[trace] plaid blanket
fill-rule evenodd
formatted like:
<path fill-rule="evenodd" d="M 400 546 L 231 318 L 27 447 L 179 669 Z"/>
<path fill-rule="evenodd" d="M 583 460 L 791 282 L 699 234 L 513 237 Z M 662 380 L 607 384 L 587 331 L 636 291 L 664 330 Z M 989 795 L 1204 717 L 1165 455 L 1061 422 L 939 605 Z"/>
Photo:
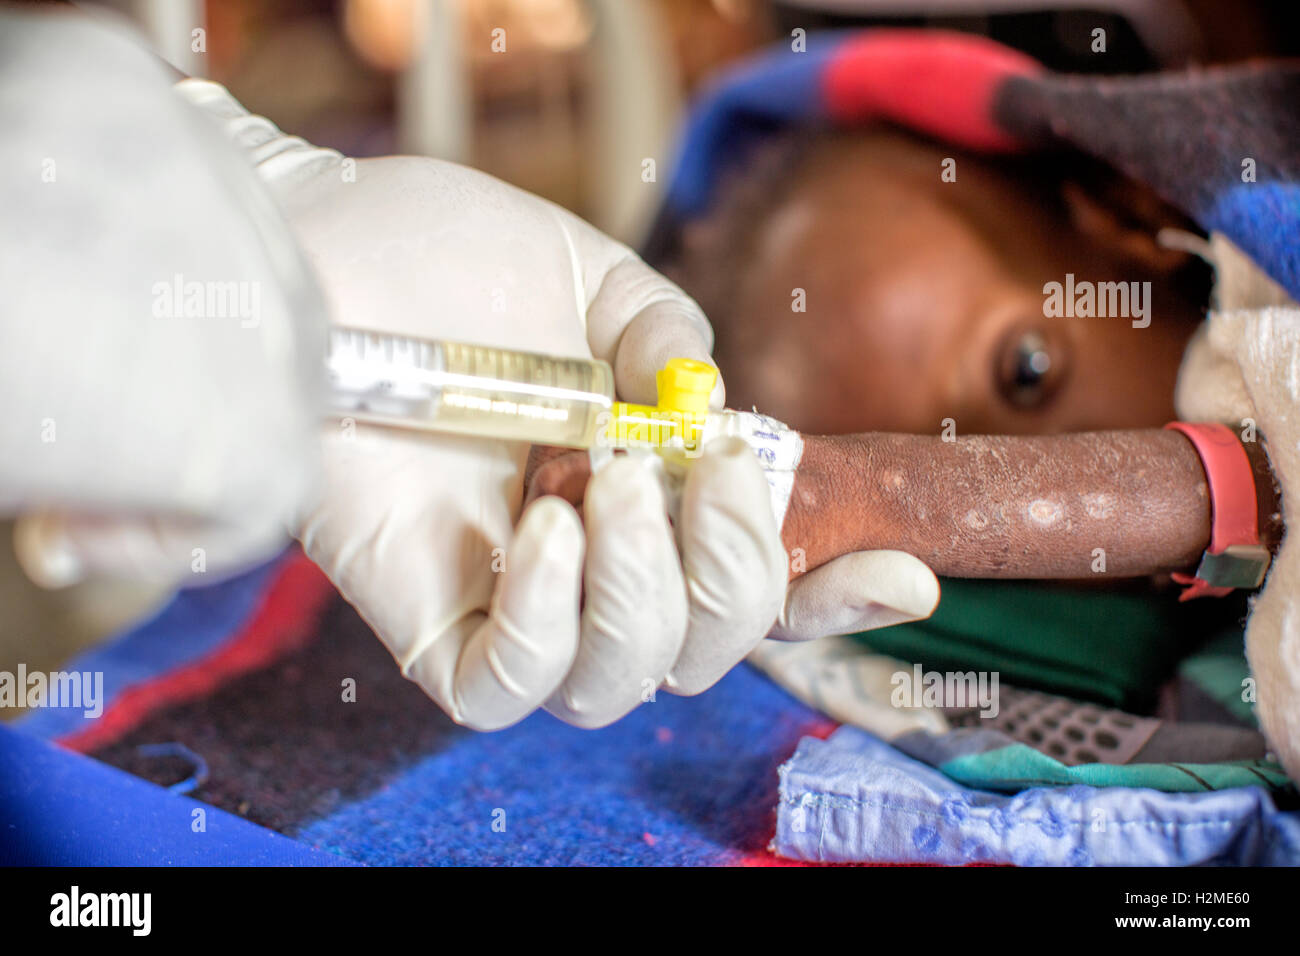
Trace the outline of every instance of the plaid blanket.
<path fill-rule="evenodd" d="M 66 665 L 67 670 L 103 671 L 106 705 L 97 720 L 71 709 L 32 710 L 19 728 L 154 782 L 155 799 L 188 797 L 292 838 L 299 845 L 365 864 L 648 864 L 763 865 L 781 862 L 766 849 L 775 829 L 778 767 L 805 735 L 824 736 L 836 726 L 747 667 L 739 668 L 708 693 L 690 699 L 661 694 L 612 727 L 595 732 L 574 729 L 541 712 L 502 733 L 480 734 L 457 727 L 400 674 L 386 651 L 317 569 L 295 549 L 270 564 L 211 587 L 181 591 L 158 615 Z M 140 831 L 126 837 L 145 847 L 156 835 Z"/>

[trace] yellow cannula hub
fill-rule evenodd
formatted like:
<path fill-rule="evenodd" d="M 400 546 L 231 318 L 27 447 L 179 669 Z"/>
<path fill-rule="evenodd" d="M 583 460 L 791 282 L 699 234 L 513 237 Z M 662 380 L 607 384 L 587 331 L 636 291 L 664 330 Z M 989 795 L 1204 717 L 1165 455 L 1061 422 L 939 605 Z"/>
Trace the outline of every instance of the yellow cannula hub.
<path fill-rule="evenodd" d="M 613 447 L 653 446 L 663 448 L 680 438 L 683 448 L 692 449 L 697 445 L 707 416 L 709 399 L 717 380 L 717 370 L 707 363 L 687 358 L 672 358 L 656 375 L 657 405 L 651 406 L 619 402 L 614 403 L 610 420 L 605 432 L 605 440 Z"/>

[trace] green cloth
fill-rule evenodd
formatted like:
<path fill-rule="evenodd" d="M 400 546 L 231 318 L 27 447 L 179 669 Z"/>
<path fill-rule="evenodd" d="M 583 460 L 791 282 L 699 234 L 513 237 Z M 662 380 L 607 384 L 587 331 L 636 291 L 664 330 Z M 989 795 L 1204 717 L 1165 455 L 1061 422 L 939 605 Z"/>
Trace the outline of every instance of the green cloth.
<path fill-rule="evenodd" d="M 1249 672 L 1243 649 L 1244 636 L 1240 633 L 1226 632 L 1213 639 L 1182 662 L 1179 667 L 1179 673 L 1182 678 L 1193 683 L 1228 712 L 1243 723 L 1253 727 L 1258 725 L 1254 714 L 1254 694 L 1247 693 Z"/>
<path fill-rule="evenodd" d="M 1244 595 L 1179 603 L 1175 590 L 1155 592 L 1142 581 L 1116 588 L 1076 587 L 1020 581 L 996 581 L 944 578 L 939 606 L 931 619 L 858 634 L 856 638 L 876 651 L 937 671 L 998 671 L 1000 680 L 1021 687 L 1038 689 L 1139 713 L 1151 712 L 1160 685 L 1177 673 L 1179 662 L 1218 634 L 1235 634 L 1239 645 L 1246 610 Z"/>
<path fill-rule="evenodd" d="M 1242 700 L 1243 680 L 1249 675 L 1243 653 L 1245 594 L 1179 603 L 1176 591 L 1155 591 L 1141 581 L 1106 589 L 1031 582 L 943 579 L 940 605 L 931 619 L 855 635 L 871 649 L 935 671 L 996 671 L 1006 684 L 1097 702 L 1133 713 L 1150 713 L 1160 686 L 1176 676 L 1192 682 L 1234 716 L 1253 726 L 1252 703 Z M 1295 789 L 1280 766 L 1269 760 L 1198 764 L 1151 763 L 1118 765 L 1098 763 L 1069 766 L 1026 744 L 1010 743 L 931 762 L 956 782 L 977 789 L 1011 792 L 1042 786 L 1140 787 L 1169 792 L 1195 792 L 1262 785 L 1278 798 L 1295 799 Z"/>
<path fill-rule="evenodd" d="M 1029 787 L 1083 785 L 1097 787 L 1119 786 L 1148 788 L 1168 792 L 1199 792 L 1246 786 L 1263 786 L 1275 793 L 1292 791 L 1294 787 L 1281 766 L 1274 762 L 1263 760 L 1202 764 L 1149 763 L 1120 765 L 1093 763 L 1068 766 L 1024 744 L 1016 743 L 998 749 L 964 755 L 945 762 L 937 768 L 959 783 L 974 788 L 1014 793 Z"/>

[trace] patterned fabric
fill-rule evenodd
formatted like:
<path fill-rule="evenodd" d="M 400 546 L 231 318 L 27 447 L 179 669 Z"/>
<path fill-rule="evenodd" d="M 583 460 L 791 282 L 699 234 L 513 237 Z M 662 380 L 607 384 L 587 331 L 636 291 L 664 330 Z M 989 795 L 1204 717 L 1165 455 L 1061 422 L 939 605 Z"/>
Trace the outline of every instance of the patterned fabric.
<path fill-rule="evenodd" d="M 901 751 L 936 768 L 967 787 L 1013 793 L 1029 787 L 1074 785 L 1144 787 L 1175 793 L 1261 785 L 1281 800 L 1296 802 L 1295 787 L 1277 762 L 1267 758 L 1267 747 L 1247 709 L 1241 722 L 1187 678 L 1167 685 L 1160 717 L 1144 717 L 996 681 L 980 691 L 977 672 L 924 672 L 921 666 L 874 653 L 850 636 L 797 644 L 766 642 L 749 658 L 792 694 L 836 719 L 864 729 Z M 1240 698 L 1244 669 L 1239 636 L 1213 644 L 1187 661 L 1203 671 L 1212 663 L 1220 694 L 1234 688 Z M 949 693 L 972 695 L 977 699 L 947 701 Z M 922 689 L 927 679 L 934 680 L 932 701 Z M 1236 667 L 1227 659 L 1235 640 Z"/>
<path fill-rule="evenodd" d="M 843 727 L 826 740 L 804 739 L 781 771 L 780 800 L 774 850 L 782 856 L 811 861 L 845 862 L 882 860 L 949 864 L 979 862 L 1024 865 L 1300 865 L 1300 813 L 1279 811 L 1265 790 L 1255 787 L 1187 794 L 1121 787 L 1030 788 L 1013 797 L 969 789 L 857 728 Z"/>

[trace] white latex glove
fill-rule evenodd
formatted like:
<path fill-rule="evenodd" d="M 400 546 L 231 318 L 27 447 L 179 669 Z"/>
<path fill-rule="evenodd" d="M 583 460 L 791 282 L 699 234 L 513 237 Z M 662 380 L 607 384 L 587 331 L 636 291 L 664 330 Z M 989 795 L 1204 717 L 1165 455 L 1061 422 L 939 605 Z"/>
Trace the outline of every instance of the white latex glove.
<path fill-rule="evenodd" d="M 675 534 L 652 459 L 618 459 L 594 476 L 585 498 L 585 530 L 571 506 L 555 497 L 541 498 L 520 515 L 526 446 L 482 439 L 445 437 L 334 422 L 325 431 L 326 489 L 323 502 L 299 524 L 303 545 L 388 646 L 404 672 L 459 722 L 481 729 L 505 727 L 542 705 L 565 721 L 594 728 L 617 719 L 664 687 L 675 693 L 695 694 L 712 685 L 764 637 L 782 607 L 787 567 L 763 472 L 746 444 L 731 436 L 711 443 L 686 480 Z M 596 356 L 612 363 L 621 399 L 654 402 L 654 373 L 672 356 L 708 359 L 712 331 L 693 302 L 624 247 L 564 210 L 476 171 L 426 158 L 351 160 L 285 135 L 264 118 L 249 116 L 219 85 L 185 80 L 177 89 L 221 120 L 275 192 L 321 278 L 336 320 L 347 326 L 574 356 Z"/>
<path fill-rule="evenodd" d="M 173 92 L 172 78 L 156 58 L 121 30 L 73 12 L 35 13 L 0 10 L 0 445 L 0 513 L 27 513 L 17 526 L 17 555 L 38 582 L 56 586 L 98 573 L 182 577 L 266 556 L 285 546 L 285 522 L 312 490 L 318 465 L 319 356 L 325 333 L 325 305 L 284 219 L 244 160 L 201 113 Z M 196 315 L 168 297 L 178 279 L 204 284 Z M 215 283 L 231 283 L 238 295 L 210 309 L 206 292 Z"/>

